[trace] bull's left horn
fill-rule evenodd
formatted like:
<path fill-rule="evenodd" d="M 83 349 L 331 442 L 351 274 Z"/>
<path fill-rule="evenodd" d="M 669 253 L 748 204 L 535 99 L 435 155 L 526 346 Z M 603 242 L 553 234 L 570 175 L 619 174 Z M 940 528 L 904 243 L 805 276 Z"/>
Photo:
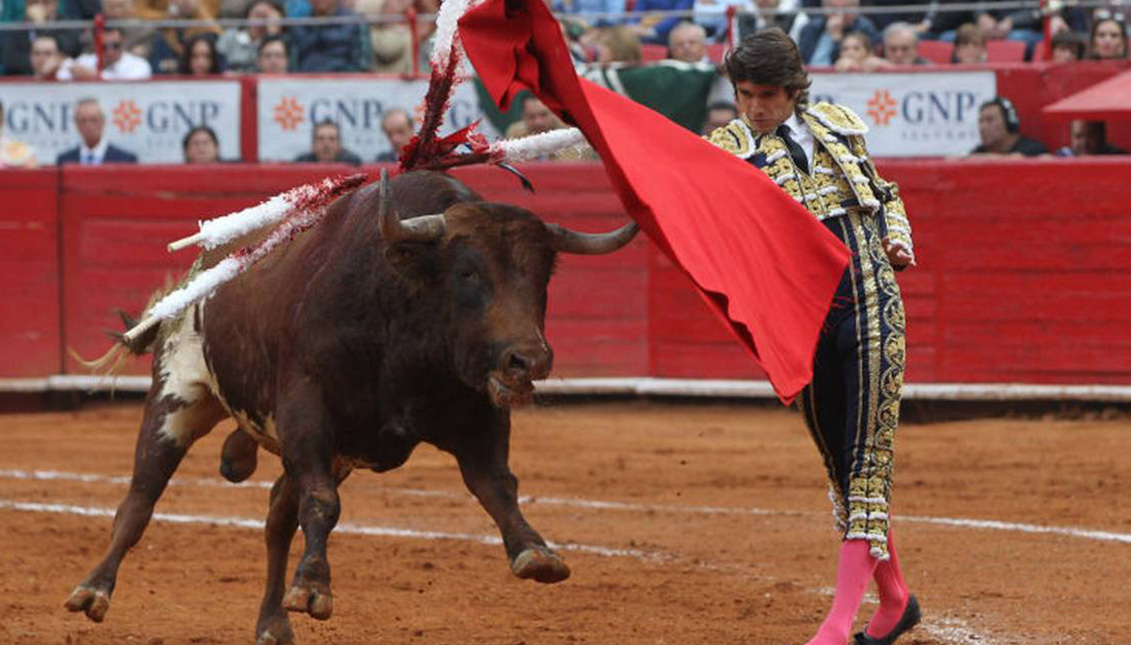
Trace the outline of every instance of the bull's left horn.
<path fill-rule="evenodd" d="M 640 230 L 634 221 L 610 233 L 596 234 L 582 233 L 554 224 L 545 224 L 551 234 L 553 247 L 557 252 L 590 255 L 606 254 L 620 249 L 635 237 Z"/>
<path fill-rule="evenodd" d="M 440 239 L 444 235 L 446 228 L 443 214 L 426 215 L 414 217 L 407 220 L 401 220 L 395 209 L 391 206 L 391 192 L 389 188 L 388 173 L 386 169 L 382 169 L 380 178 L 378 219 L 382 237 L 389 242 L 411 241 L 424 242 L 430 242 Z"/>

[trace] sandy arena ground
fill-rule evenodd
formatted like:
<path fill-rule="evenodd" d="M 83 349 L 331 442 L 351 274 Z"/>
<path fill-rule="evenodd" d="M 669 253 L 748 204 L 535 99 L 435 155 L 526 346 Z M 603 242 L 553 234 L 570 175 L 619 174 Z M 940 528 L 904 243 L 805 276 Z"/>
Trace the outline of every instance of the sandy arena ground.
<path fill-rule="evenodd" d="M 300 643 L 494 645 L 801 644 L 813 633 L 829 603 L 837 549 L 821 465 L 798 416 L 788 410 L 736 405 L 629 403 L 558 404 L 517 411 L 511 460 L 531 523 L 560 547 L 574 574 L 563 584 L 544 586 L 511 577 L 491 521 L 464 489 L 452 457 L 421 446 L 406 466 L 390 474 L 355 473 L 342 488 L 343 516 L 330 548 L 335 600 L 333 617 L 327 622 L 291 615 Z M 902 426 L 898 437 L 894 527 L 908 579 L 924 610 L 924 623 L 900 642 L 907 645 L 1036 645 L 1066 643 L 1126 645 L 1131 638 L 1131 422 L 994 420 Z M 97 625 L 63 609 L 62 602 L 107 546 L 111 516 L 125 490 L 142 405 L 130 402 L 88 405 L 78 412 L 0 416 L 0 643 L 126 644 L 250 643 L 265 573 L 262 522 L 269 484 L 281 467 L 265 453 L 251 485 L 226 485 L 217 474 L 219 448 L 231 424 L 227 421 L 194 448 L 156 510 L 161 514 L 125 562 L 106 622 Z M 876 605 L 869 599 L 858 620 L 862 626 Z"/>

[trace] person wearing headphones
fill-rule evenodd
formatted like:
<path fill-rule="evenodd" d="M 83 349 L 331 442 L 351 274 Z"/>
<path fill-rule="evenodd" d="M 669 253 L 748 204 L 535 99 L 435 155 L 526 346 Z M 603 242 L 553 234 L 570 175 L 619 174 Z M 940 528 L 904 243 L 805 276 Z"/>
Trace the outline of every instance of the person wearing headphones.
<path fill-rule="evenodd" d="M 1002 156 L 1036 156 L 1050 153 L 1046 147 L 1038 141 L 1020 135 L 1020 121 L 1015 107 L 1009 99 L 1000 96 L 981 104 L 978 123 L 981 144 L 972 150 L 971 155 Z"/>

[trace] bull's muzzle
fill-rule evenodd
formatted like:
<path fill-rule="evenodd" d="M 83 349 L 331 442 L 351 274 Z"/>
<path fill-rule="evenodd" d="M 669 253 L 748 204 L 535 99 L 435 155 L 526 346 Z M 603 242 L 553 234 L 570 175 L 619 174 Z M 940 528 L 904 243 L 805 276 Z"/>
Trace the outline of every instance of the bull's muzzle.
<path fill-rule="evenodd" d="M 528 403 L 534 394 L 533 381 L 546 378 L 552 369 L 553 354 L 551 349 L 544 341 L 540 344 L 518 345 L 508 348 L 501 354 L 498 368 L 488 375 L 488 393 L 495 407 L 505 408 Z"/>

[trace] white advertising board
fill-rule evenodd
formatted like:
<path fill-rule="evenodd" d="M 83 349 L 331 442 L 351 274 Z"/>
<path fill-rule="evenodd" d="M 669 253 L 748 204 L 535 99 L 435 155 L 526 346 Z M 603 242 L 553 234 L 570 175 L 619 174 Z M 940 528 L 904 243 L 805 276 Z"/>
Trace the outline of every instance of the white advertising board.
<path fill-rule="evenodd" d="M 811 101 L 829 101 L 847 106 L 859 114 L 871 129 L 867 137 L 869 152 L 875 156 L 905 157 L 926 156 L 955 156 L 967 154 L 980 143 L 978 128 L 978 107 L 996 95 L 996 77 L 992 71 L 946 72 L 926 72 L 920 73 L 887 73 L 857 74 L 815 73 L 810 91 Z"/>
<path fill-rule="evenodd" d="M 182 139 L 191 128 L 201 125 L 210 126 L 218 135 L 221 159 L 235 160 L 240 158 L 240 122 L 241 94 L 239 81 L 154 81 L 141 82 L 9 83 L 0 84 L 0 98 L 4 105 L 4 134 L 33 147 L 40 166 L 53 164 L 57 154 L 80 145 L 80 137 L 74 122 L 75 103 L 80 99 L 93 98 L 99 101 L 106 118 L 103 135 L 109 142 L 134 154 L 144 163 L 183 163 Z"/>

